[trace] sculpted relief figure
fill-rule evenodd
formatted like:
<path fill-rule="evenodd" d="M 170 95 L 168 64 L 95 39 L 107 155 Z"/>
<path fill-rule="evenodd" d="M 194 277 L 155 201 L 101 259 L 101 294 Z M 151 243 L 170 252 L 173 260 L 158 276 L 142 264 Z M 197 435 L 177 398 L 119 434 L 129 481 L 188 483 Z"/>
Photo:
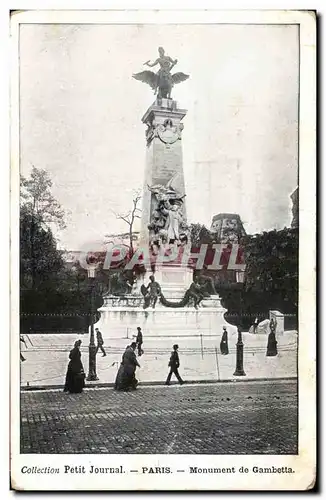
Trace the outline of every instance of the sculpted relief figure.
<path fill-rule="evenodd" d="M 161 209 L 162 214 L 166 215 L 166 220 L 164 229 L 165 229 L 167 236 L 167 241 L 172 243 L 180 241 L 180 231 L 179 233 L 180 224 L 182 220 L 181 207 L 175 200 L 171 199 L 172 200 L 167 200 L 162 204 Z"/>
<path fill-rule="evenodd" d="M 198 277 L 194 276 L 193 281 L 188 290 L 188 296 L 190 300 L 192 299 L 195 309 L 198 309 L 198 306 L 205 296 L 202 290 L 202 286 L 200 285 Z"/>
<path fill-rule="evenodd" d="M 143 285 L 141 287 L 141 292 L 144 298 L 143 308 L 146 309 L 149 307 L 155 308 L 158 298 L 165 307 L 175 308 L 189 306 L 193 305 L 197 309 L 203 299 L 210 296 L 205 283 L 201 283 L 201 279 L 197 276 L 194 276 L 193 281 L 181 301 L 176 302 L 167 300 L 162 293 L 161 285 L 156 281 L 154 276 L 152 275 L 149 283 L 147 286 Z"/>
<path fill-rule="evenodd" d="M 153 187 L 148 186 L 150 190 L 155 197 L 158 206 L 153 210 L 150 223 L 148 227 L 150 231 L 150 239 L 152 244 L 159 247 L 163 244 L 175 244 L 179 245 L 187 242 L 188 236 L 188 228 L 183 215 L 183 200 L 185 196 L 180 194 L 171 185 L 175 175 L 165 186 L 161 185 L 151 186 Z"/>
<path fill-rule="evenodd" d="M 187 292 L 189 299 L 192 299 L 194 307 L 197 309 L 200 304 L 204 298 L 208 298 L 212 295 L 216 294 L 214 283 L 212 278 L 208 276 L 204 276 L 194 276 L 193 281 Z"/>
<path fill-rule="evenodd" d="M 150 281 L 147 287 L 143 284 L 141 288 L 141 293 L 143 294 L 144 298 L 144 303 L 143 308 L 145 309 L 151 306 L 151 307 L 155 308 L 156 303 L 158 299 L 161 295 L 161 287 L 159 283 L 155 281 L 155 280 L 154 275 L 150 276 Z"/>
<path fill-rule="evenodd" d="M 189 78 L 189 76 L 181 72 L 178 72 L 172 75 L 171 72 L 172 68 L 178 63 L 177 59 L 174 60 L 170 57 L 166 55 L 163 48 L 159 47 L 158 51 L 160 56 L 153 62 L 148 61 L 143 64 L 152 67 L 159 65 L 160 67 L 157 73 L 150 71 L 144 71 L 134 74 L 133 77 L 134 78 L 148 84 L 154 91 L 158 98 L 171 98 L 171 91 L 173 86 Z"/>
<path fill-rule="evenodd" d="M 128 273 L 122 272 L 115 272 L 110 279 L 109 289 L 110 291 L 113 295 L 122 296 L 131 293 L 133 284 L 131 277 L 126 274 Z"/>

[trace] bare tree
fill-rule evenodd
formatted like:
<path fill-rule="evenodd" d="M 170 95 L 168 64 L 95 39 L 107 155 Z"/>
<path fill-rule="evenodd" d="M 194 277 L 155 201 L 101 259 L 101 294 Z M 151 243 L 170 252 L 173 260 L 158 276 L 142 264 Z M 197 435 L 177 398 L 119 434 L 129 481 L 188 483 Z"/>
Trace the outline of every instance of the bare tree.
<path fill-rule="evenodd" d="M 140 190 L 134 192 L 132 203 L 132 208 L 125 214 L 119 214 L 111 210 L 115 214 L 116 218 L 125 222 L 128 226 L 129 250 L 129 256 L 131 257 L 134 252 L 134 242 L 133 238 L 134 234 L 134 228 L 135 220 L 140 218 L 141 209 L 137 207 L 141 199 Z M 119 296 L 122 292 L 124 287 L 132 288 L 135 281 L 135 274 L 133 270 L 127 271 L 121 270 L 118 272 L 112 272 L 110 269 L 111 276 L 109 282 L 109 286 L 111 293 L 113 289 Z M 114 241 L 107 240 L 106 243 L 110 243 L 114 244 Z M 112 237 L 112 235 L 106 235 L 106 239 Z M 130 293 L 125 291 L 122 293 Z"/>
<path fill-rule="evenodd" d="M 141 209 L 137 207 L 141 198 L 140 190 L 137 190 L 134 194 L 133 200 L 132 201 L 133 205 L 131 210 L 130 210 L 125 214 L 115 214 L 117 218 L 123 221 L 128 225 L 129 245 L 130 253 L 132 254 L 134 253 L 133 238 L 134 226 L 135 220 L 140 218 Z"/>

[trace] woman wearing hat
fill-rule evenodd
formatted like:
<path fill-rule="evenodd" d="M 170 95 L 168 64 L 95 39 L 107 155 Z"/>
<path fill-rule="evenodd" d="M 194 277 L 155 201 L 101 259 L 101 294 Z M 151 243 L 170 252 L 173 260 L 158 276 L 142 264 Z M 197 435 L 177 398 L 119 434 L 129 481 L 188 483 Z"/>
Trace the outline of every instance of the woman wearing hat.
<path fill-rule="evenodd" d="M 137 366 L 140 367 L 136 357 L 135 350 L 137 345 L 136 342 L 132 342 L 126 349 L 122 357 L 122 361 L 116 377 L 114 389 L 120 391 L 124 391 L 135 390 L 138 382 L 135 376 L 136 368 Z"/>
<path fill-rule="evenodd" d="M 74 345 L 74 348 L 70 351 L 69 358 L 70 360 L 68 366 L 65 383 L 64 392 L 77 393 L 81 393 L 85 385 L 85 375 L 83 367 L 81 360 L 81 354 L 80 350 L 81 340 L 77 340 Z"/>
<path fill-rule="evenodd" d="M 226 355 L 229 354 L 228 343 L 228 333 L 226 327 L 223 327 L 223 331 L 222 338 L 220 344 L 220 350 L 222 355 Z"/>

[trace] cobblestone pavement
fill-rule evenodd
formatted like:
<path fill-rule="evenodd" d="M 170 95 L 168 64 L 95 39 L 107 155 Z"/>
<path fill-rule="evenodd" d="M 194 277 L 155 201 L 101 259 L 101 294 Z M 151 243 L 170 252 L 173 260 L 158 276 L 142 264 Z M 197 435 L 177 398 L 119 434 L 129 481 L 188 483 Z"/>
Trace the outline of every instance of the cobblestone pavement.
<path fill-rule="evenodd" d="M 139 387 L 134 393 L 121 393 L 109 388 L 85 390 L 82 394 L 66 394 L 61 391 L 26 391 L 21 394 L 21 453 L 114 453 L 201 454 L 297 454 L 297 385 L 295 381 L 241 382 L 186 386 Z"/>

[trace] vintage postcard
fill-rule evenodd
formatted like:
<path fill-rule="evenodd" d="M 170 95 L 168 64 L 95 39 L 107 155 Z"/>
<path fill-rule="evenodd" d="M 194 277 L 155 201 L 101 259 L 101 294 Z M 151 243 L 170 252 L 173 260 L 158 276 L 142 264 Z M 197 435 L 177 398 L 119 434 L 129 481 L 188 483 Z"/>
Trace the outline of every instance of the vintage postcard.
<path fill-rule="evenodd" d="M 314 11 L 115 10 L 97 11 L 32 10 L 11 12 L 11 483 L 14 490 L 189 490 L 306 490 L 314 487 L 316 476 L 315 208 L 316 204 L 316 16 Z"/>

